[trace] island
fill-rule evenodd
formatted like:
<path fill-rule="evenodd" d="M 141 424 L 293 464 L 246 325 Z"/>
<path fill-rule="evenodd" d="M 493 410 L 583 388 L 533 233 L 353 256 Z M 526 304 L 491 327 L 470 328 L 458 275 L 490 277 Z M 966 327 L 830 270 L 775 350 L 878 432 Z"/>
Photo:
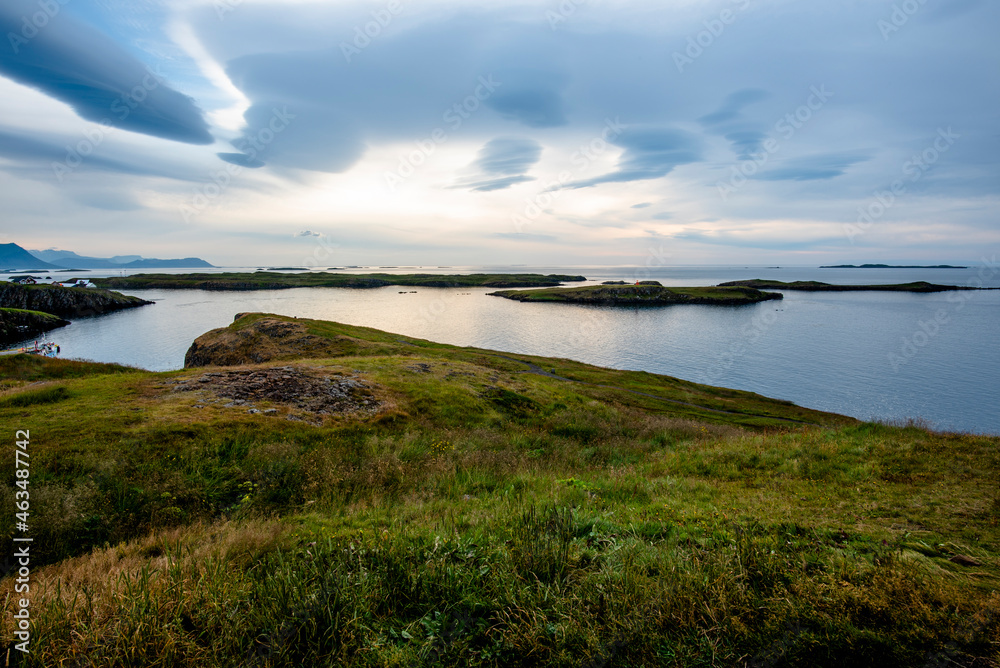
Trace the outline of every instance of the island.
<path fill-rule="evenodd" d="M 753 287 L 665 287 L 656 281 L 643 281 L 633 285 L 610 281 L 601 285 L 531 290 L 508 290 L 493 292 L 488 294 L 522 302 L 556 302 L 619 306 L 658 306 L 682 304 L 701 304 L 734 306 L 752 304 L 764 301 L 783 299 L 780 293 L 764 292 Z"/>
<path fill-rule="evenodd" d="M 187 289 L 248 291 L 297 288 L 304 287 L 373 288 L 392 286 L 429 287 L 477 287 L 500 288 L 557 286 L 567 282 L 580 282 L 586 280 L 585 276 L 525 274 L 470 274 L 466 275 L 410 274 L 395 275 L 382 273 L 362 274 L 350 274 L 315 272 L 293 274 L 259 271 L 250 273 L 138 274 L 126 277 L 94 278 L 93 282 L 100 287 L 116 289 Z"/>
<path fill-rule="evenodd" d="M 773 280 L 756 279 L 725 282 L 718 285 L 722 287 L 748 287 L 762 290 L 767 289 L 820 292 L 820 291 L 835 292 L 858 291 L 883 291 L 925 293 L 971 290 L 991 290 L 1000 288 L 985 288 L 962 286 L 940 285 L 922 281 L 901 284 L 841 285 L 832 284 L 816 281 L 801 281 L 785 282 Z"/>
<path fill-rule="evenodd" d="M 902 269 L 967 269 L 967 266 L 941 265 L 899 265 L 877 264 L 872 264 L 852 265 L 848 264 L 846 265 L 834 265 L 820 266 L 820 268 L 847 268 L 868 269 L 879 268 Z"/>
<path fill-rule="evenodd" d="M 249 312 L 197 339 L 184 369 L 162 372 L 24 355 L 0 356 L 0 423 L 8 426 L 7 471 L 30 470 L 30 529 L 0 533 L 0 551 L 10 556 L 30 544 L 31 609 L 33 665 L 324 666 L 770 666 L 925 666 L 929 655 L 963 666 L 992 666 L 1000 639 L 997 585 L 1000 580 L 1000 437 L 867 422 L 753 394 L 652 373 L 604 368 L 575 361 L 443 344 L 389 331 Z M 28 484 L 10 474 L 0 483 L 12 519 L 17 494 Z M 13 598 L 16 576 L 8 575 L 0 585 Z"/>

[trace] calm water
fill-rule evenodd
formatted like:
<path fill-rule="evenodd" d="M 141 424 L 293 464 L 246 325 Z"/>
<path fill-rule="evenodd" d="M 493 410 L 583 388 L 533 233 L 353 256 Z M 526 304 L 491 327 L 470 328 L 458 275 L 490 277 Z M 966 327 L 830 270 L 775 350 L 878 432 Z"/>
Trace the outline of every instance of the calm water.
<path fill-rule="evenodd" d="M 1000 346 L 996 345 L 1000 315 L 1000 291 L 900 294 L 881 292 L 815 294 L 787 292 L 784 300 L 743 307 L 680 306 L 661 308 L 629 309 L 556 304 L 527 304 L 486 296 L 490 290 L 416 288 L 416 294 L 391 287 L 373 290 L 301 289 L 241 293 L 161 290 L 127 291 L 158 303 L 151 306 L 78 321 L 47 336 L 62 347 L 62 356 L 129 364 L 155 370 L 179 369 L 191 340 L 211 329 L 228 325 L 238 312 L 261 311 L 363 325 L 435 341 L 529 354 L 570 358 L 607 367 L 651 371 L 704 383 L 742 389 L 864 419 L 924 418 L 941 428 L 1000 434 Z M 465 272 L 471 269 L 584 274 L 591 280 L 653 278 L 667 285 L 711 285 L 722 281 L 756 277 L 786 280 L 821 280 L 832 283 L 893 283 L 922 280 L 962 286 L 975 279 L 979 266 L 964 270 L 824 270 L 813 268 L 699 267 L 659 269 L 526 267 L 433 269 L 437 272 Z M 985 268 L 986 286 L 1000 286 L 1000 273 Z"/>

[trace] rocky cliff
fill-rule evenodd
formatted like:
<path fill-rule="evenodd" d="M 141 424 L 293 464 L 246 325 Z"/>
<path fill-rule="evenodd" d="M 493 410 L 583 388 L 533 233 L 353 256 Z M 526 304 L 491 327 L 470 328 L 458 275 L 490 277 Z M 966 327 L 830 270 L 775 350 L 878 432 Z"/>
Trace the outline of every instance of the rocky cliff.
<path fill-rule="evenodd" d="M 67 320 L 45 313 L 15 309 L 0 308 L 0 344 L 8 344 L 31 339 L 51 330 L 70 324 Z"/>
<path fill-rule="evenodd" d="M 9 283 L 0 284 L 0 308 L 9 308 L 43 312 L 63 317 L 79 317 L 101 314 L 153 303 L 139 298 L 105 290 L 90 288 L 69 288 L 47 285 L 22 286 Z"/>

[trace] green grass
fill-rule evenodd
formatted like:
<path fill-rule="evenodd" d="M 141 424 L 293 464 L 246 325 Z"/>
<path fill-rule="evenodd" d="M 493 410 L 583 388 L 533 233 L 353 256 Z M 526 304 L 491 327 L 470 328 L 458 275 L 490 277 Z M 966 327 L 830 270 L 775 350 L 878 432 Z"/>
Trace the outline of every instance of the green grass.
<path fill-rule="evenodd" d="M 403 286 L 446 287 L 511 287 L 554 286 L 562 283 L 587 280 L 583 276 L 524 274 L 480 274 L 458 275 L 423 274 L 386 274 L 382 273 L 358 274 L 319 272 L 285 273 L 259 271 L 251 273 L 136 274 L 128 277 L 94 278 L 93 282 L 101 287 L 120 289 L 149 289 L 257 290 L 308 287 L 372 288 L 392 285 Z"/>
<path fill-rule="evenodd" d="M 62 320 L 59 317 L 51 314 L 41 312 L 22 309 L 10 308 L 0 308 L 0 316 L 8 314 L 12 315 L 31 316 L 43 320 L 54 322 Z"/>
<path fill-rule="evenodd" d="M 175 390 L 178 381 L 197 382 L 206 368 L 156 374 L 109 367 L 69 373 L 62 360 L 33 360 L 0 406 L 2 424 L 30 430 L 33 646 L 26 665 L 175 666 L 709 666 L 998 665 L 1000 593 L 1000 438 L 860 422 L 745 393 L 645 373 L 609 370 L 564 360 L 508 355 L 572 381 L 525 372 L 532 367 L 482 350 L 449 346 L 347 325 L 299 320 L 311 333 L 337 342 L 337 356 L 280 364 L 360 376 L 383 404 L 374 416 L 323 416 L 312 423 L 253 413 Z M 0 489 L 0 516 L 13 521 L 16 486 L 10 477 Z M 265 328 L 274 316 L 249 315 L 229 329 Z M 14 598 L 8 597 L 0 626 L 9 635 Z M 0 467 L 14 469 L 13 447 L 0 451 Z M 48 379 L 42 387 L 24 387 L 25 377 Z M 959 554 L 981 564 L 966 567 L 950 560 Z M 0 549 L 11 552 L 9 523 Z"/>
<path fill-rule="evenodd" d="M 52 386 L 39 389 L 16 393 L 9 396 L 0 396 L 0 408 L 21 408 L 55 403 L 69 398 L 70 394 L 66 388 L 61 386 Z"/>
<path fill-rule="evenodd" d="M 8 383 L 23 381 L 32 381 L 66 379 L 113 373 L 133 373 L 140 370 L 116 364 L 87 362 L 58 358 L 49 358 L 39 355 L 20 354 L 0 356 L 0 379 Z"/>

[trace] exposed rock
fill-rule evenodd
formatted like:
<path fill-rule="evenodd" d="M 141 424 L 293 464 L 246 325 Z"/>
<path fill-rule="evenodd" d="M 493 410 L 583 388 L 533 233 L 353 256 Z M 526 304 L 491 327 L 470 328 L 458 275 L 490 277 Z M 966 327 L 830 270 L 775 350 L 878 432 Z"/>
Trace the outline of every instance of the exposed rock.
<path fill-rule="evenodd" d="M 309 334 L 304 324 L 273 318 L 262 318 L 243 328 L 222 328 L 211 331 L 197 338 L 185 354 L 185 367 L 216 366 L 231 366 L 262 363 L 278 359 L 333 357 L 341 352 L 335 340 Z M 247 314 L 237 314 L 236 321 Z"/>
<path fill-rule="evenodd" d="M 246 408 L 248 413 L 276 414 L 279 410 L 271 408 L 262 411 L 252 406 L 252 402 L 264 401 L 282 405 L 315 414 L 324 415 L 360 412 L 374 413 L 380 405 L 371 390 L 371 386 L 354 377 L 324 374 L 321 370 L 309 371 L 298 367 L 285 366 L 253 369 L 236 369 L 219 373 L 206 373 L 194 383 L 177 382 L 172 391 L 208 393 L 220 398 L 230 400 L 222 407 Z"/>
<path fill-rule="evenodd" d="M 955 555 L 948 560 L 952 562 L 964 566 L 973 567 L 983 565 L 978 561 L 965 555 Z"/>

